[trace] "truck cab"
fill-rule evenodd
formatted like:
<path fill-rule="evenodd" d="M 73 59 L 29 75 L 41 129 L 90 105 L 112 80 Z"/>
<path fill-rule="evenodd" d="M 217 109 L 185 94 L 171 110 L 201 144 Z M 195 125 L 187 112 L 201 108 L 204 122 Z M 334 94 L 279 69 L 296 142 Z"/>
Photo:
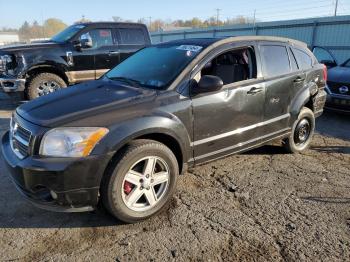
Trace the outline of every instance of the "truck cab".
<path fill-rule="evenodd" d="M 53 92 L 59 89 L 84 81 L 97 79 L 112 68 L 140 49 L 151 44 L 150 37 L 146 26 L 142 24 L 131 23 L 99 22 L 97 23 L 84 23 L 71 25 L 53 37 L 48 41 L 24 45 L 8 46 L 0 49 L 0 86 L 6 93 L 17 92 L 24 92 L 29 99 L 33 99 Z"/>

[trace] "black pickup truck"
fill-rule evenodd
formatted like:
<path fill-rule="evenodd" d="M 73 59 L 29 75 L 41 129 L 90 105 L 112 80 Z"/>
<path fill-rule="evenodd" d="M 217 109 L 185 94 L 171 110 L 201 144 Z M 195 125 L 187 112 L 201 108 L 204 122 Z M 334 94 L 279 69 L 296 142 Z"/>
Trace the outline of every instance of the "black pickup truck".
<path fill-rule="evenodd" d="M 142 24 L 132 23 L 99 22 L 97 23 L 84 23 L 72 25 L 56 35 L 46 42 L 4 47 L 0 49 L 0 87 L 6 92 L 24 92 L 30 100 L 53 92 L 61 88 L 84 81 L 97 79 L 106 72 L 135 52 L 140 49 L 151 44 L 150 37 L 146 26 Z"/>
<path fill-rule="evenodd" d="M 98 80 L 80 84 L 34 100 L 19 107 L 14 113 L 9 131 L 2 137 L 2 152 L 11 177 L 20 192 L 37 206 L 58 211 L 85 211 L 94 209 L 100 200 L 111 213 L 123 221 L 134 222 L 148 217 L 160 211 L 169 200 L 175 189 L 178 175 L 184 172 L 187 166 L 192 166 L 257 147 L 279 138 L 287 150 L 294 153 L 302 152 L 309 146 L 315 129 L 315 118 L 321 114 L 326 100 L 325 81 L 326 67 L 320 64 L 304 43 L 284 38 L 246 36 L 223 39 L 188 39 L 169 42 L 144 48 L 128 58 Z"/>

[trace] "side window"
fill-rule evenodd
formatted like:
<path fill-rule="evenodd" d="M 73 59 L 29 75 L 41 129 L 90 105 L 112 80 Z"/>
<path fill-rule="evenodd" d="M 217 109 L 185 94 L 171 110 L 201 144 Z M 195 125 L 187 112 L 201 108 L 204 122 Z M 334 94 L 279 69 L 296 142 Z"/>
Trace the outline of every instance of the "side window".
<path fill-rule="evenodd" d="M 194 79 L 198 82 L 202 75 L 212 75 L 220 77 L 225 85 L 254 78 L 256 78 L 256 62 L 254 49 L 251 47 L 244 47 L 246 48 L 232 50 L 221 54 L 216 57 L 207 63 L 202 69 L 195 77 Z"/>
<path fill-rule="evenodd" d="M 81 40 L 86 39 L 91 39 L 92 43 L 92 48 L 98 48 L 104 46 L 108 46 L 113 45 L 113 42 L 112 33 L 111 29 L 93 29 L 81 35 L 80 38 Z"/>
<path fill-rule="evenodd" d="M 120 37 L 121 44 L 133 44 L 142 45 L 146 43 L 145 40 L 145 36 L 143 30 L 139 29 L 125 28 L 121 28 L 119 29 Z"/>
<path fill-rule="evenodd" d="M 260 49 L 261 50 L 261 54 L 265 75 L 271 77 L 286 74 L 290 72 L 291 72 L 287 50 L 285 46 L 273 45 L 262 45 Z"/>
<path fill-rule="evenodd" d="M 312 68 L 312 60 L 310 56 L 305 52 L 299 49 L 293 48 L 292 47 L 293 54 L 294 54 L 298 64 L 299 68 L 304 70 L 307 69 Z"/>

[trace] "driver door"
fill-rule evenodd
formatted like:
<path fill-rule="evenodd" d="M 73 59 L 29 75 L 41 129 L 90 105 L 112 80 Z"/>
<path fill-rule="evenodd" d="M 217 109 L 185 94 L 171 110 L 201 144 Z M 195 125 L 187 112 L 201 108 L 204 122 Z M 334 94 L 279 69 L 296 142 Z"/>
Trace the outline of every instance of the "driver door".
<path fill-rule="evenodd" d="M 248 48 L 252 50 L 249 60 L 249 67 L 254 69 L 247 69 L 254 74 L 249 77 L 241 77 L 236 75 L 242 73 L 243 65 L 235 59 L 231 61 L 221 61 L 209 75 L 214 75 L 227 79 L 223 81 L 224 85 L 221 90 L 213 92 L 197 94 L 192 97 L 192 102 L 194 118 L 194 138 L 193 145 L 195 162 L 198 163 L 224 156 L 255 144 L 260 141 L 261 128 L 259 125 L 263 119 L 265 96 L 265 89 L 263 79 L 256 76 L 256 60 L 253 47 L 241 47 L 237 48 Z M 223 77 L 222 72 L 235 75 L 231 79 L 240 79 L 231 83 L 230 77 Z M 222 52 L 208 63 L 214 64 L 222 54 Z M 198 74 L 195 77 L 199 79 Z"/>
<path fill-rule="evenodd" d="M 91 29 L 82 33 L 79 38 L 80 42 L 86 39 L 89 39 L 93 46 L 87 47 L 82 46 L 81 50 L 75 50 L 73 53 L 73 59 L 74 65 L 72 71 L 69 73 L 74 82 L 80 82 L 88 80 L 93 80 L 98 78 L 112 67 L 119 62 L 119 55 L 117 51 L 118 48 L 116 44 L 112 33 L 112 29 L 108 28 L 99 28 L 95 29 Z"/>

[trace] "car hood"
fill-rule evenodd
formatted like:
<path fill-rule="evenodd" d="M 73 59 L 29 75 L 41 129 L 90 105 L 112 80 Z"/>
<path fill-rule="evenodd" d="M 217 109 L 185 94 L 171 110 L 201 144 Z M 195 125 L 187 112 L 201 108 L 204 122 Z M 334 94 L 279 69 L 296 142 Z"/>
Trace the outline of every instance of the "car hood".
<path fill-rule="evenodd" d="M 107 126 L 115 121 L 117 117 L 125 119 L 134 114 L 144 113 L 147 109 L 152 107 L 152 101 L 156 96 L 156 91 L 154 90 L 132 87 L 116 81 L 106 80 L 97 80 L 76 85 L 36 99 L 17 108 L 16 112 L 19 116 L 32 123 L 38 125 L 45 127 L 70 126 Z M 147 102 L 147 106 L 143 105 Z"/>
<path fill-rule="evenodd" d="M 350 68 L 348 67 L 344 67 L 338 66 L 328 70 L 328 81 L 342 83 L 350 83 Z"/>
<path fill-rule="evenodd" d="M 0 52 L 17 52 L 34 49 L 50 48 L 59 46 L 60 44 L 53 42 L 41 42 L 39 43 L 25 44 L 11 45 L 0 48 Z"/>

